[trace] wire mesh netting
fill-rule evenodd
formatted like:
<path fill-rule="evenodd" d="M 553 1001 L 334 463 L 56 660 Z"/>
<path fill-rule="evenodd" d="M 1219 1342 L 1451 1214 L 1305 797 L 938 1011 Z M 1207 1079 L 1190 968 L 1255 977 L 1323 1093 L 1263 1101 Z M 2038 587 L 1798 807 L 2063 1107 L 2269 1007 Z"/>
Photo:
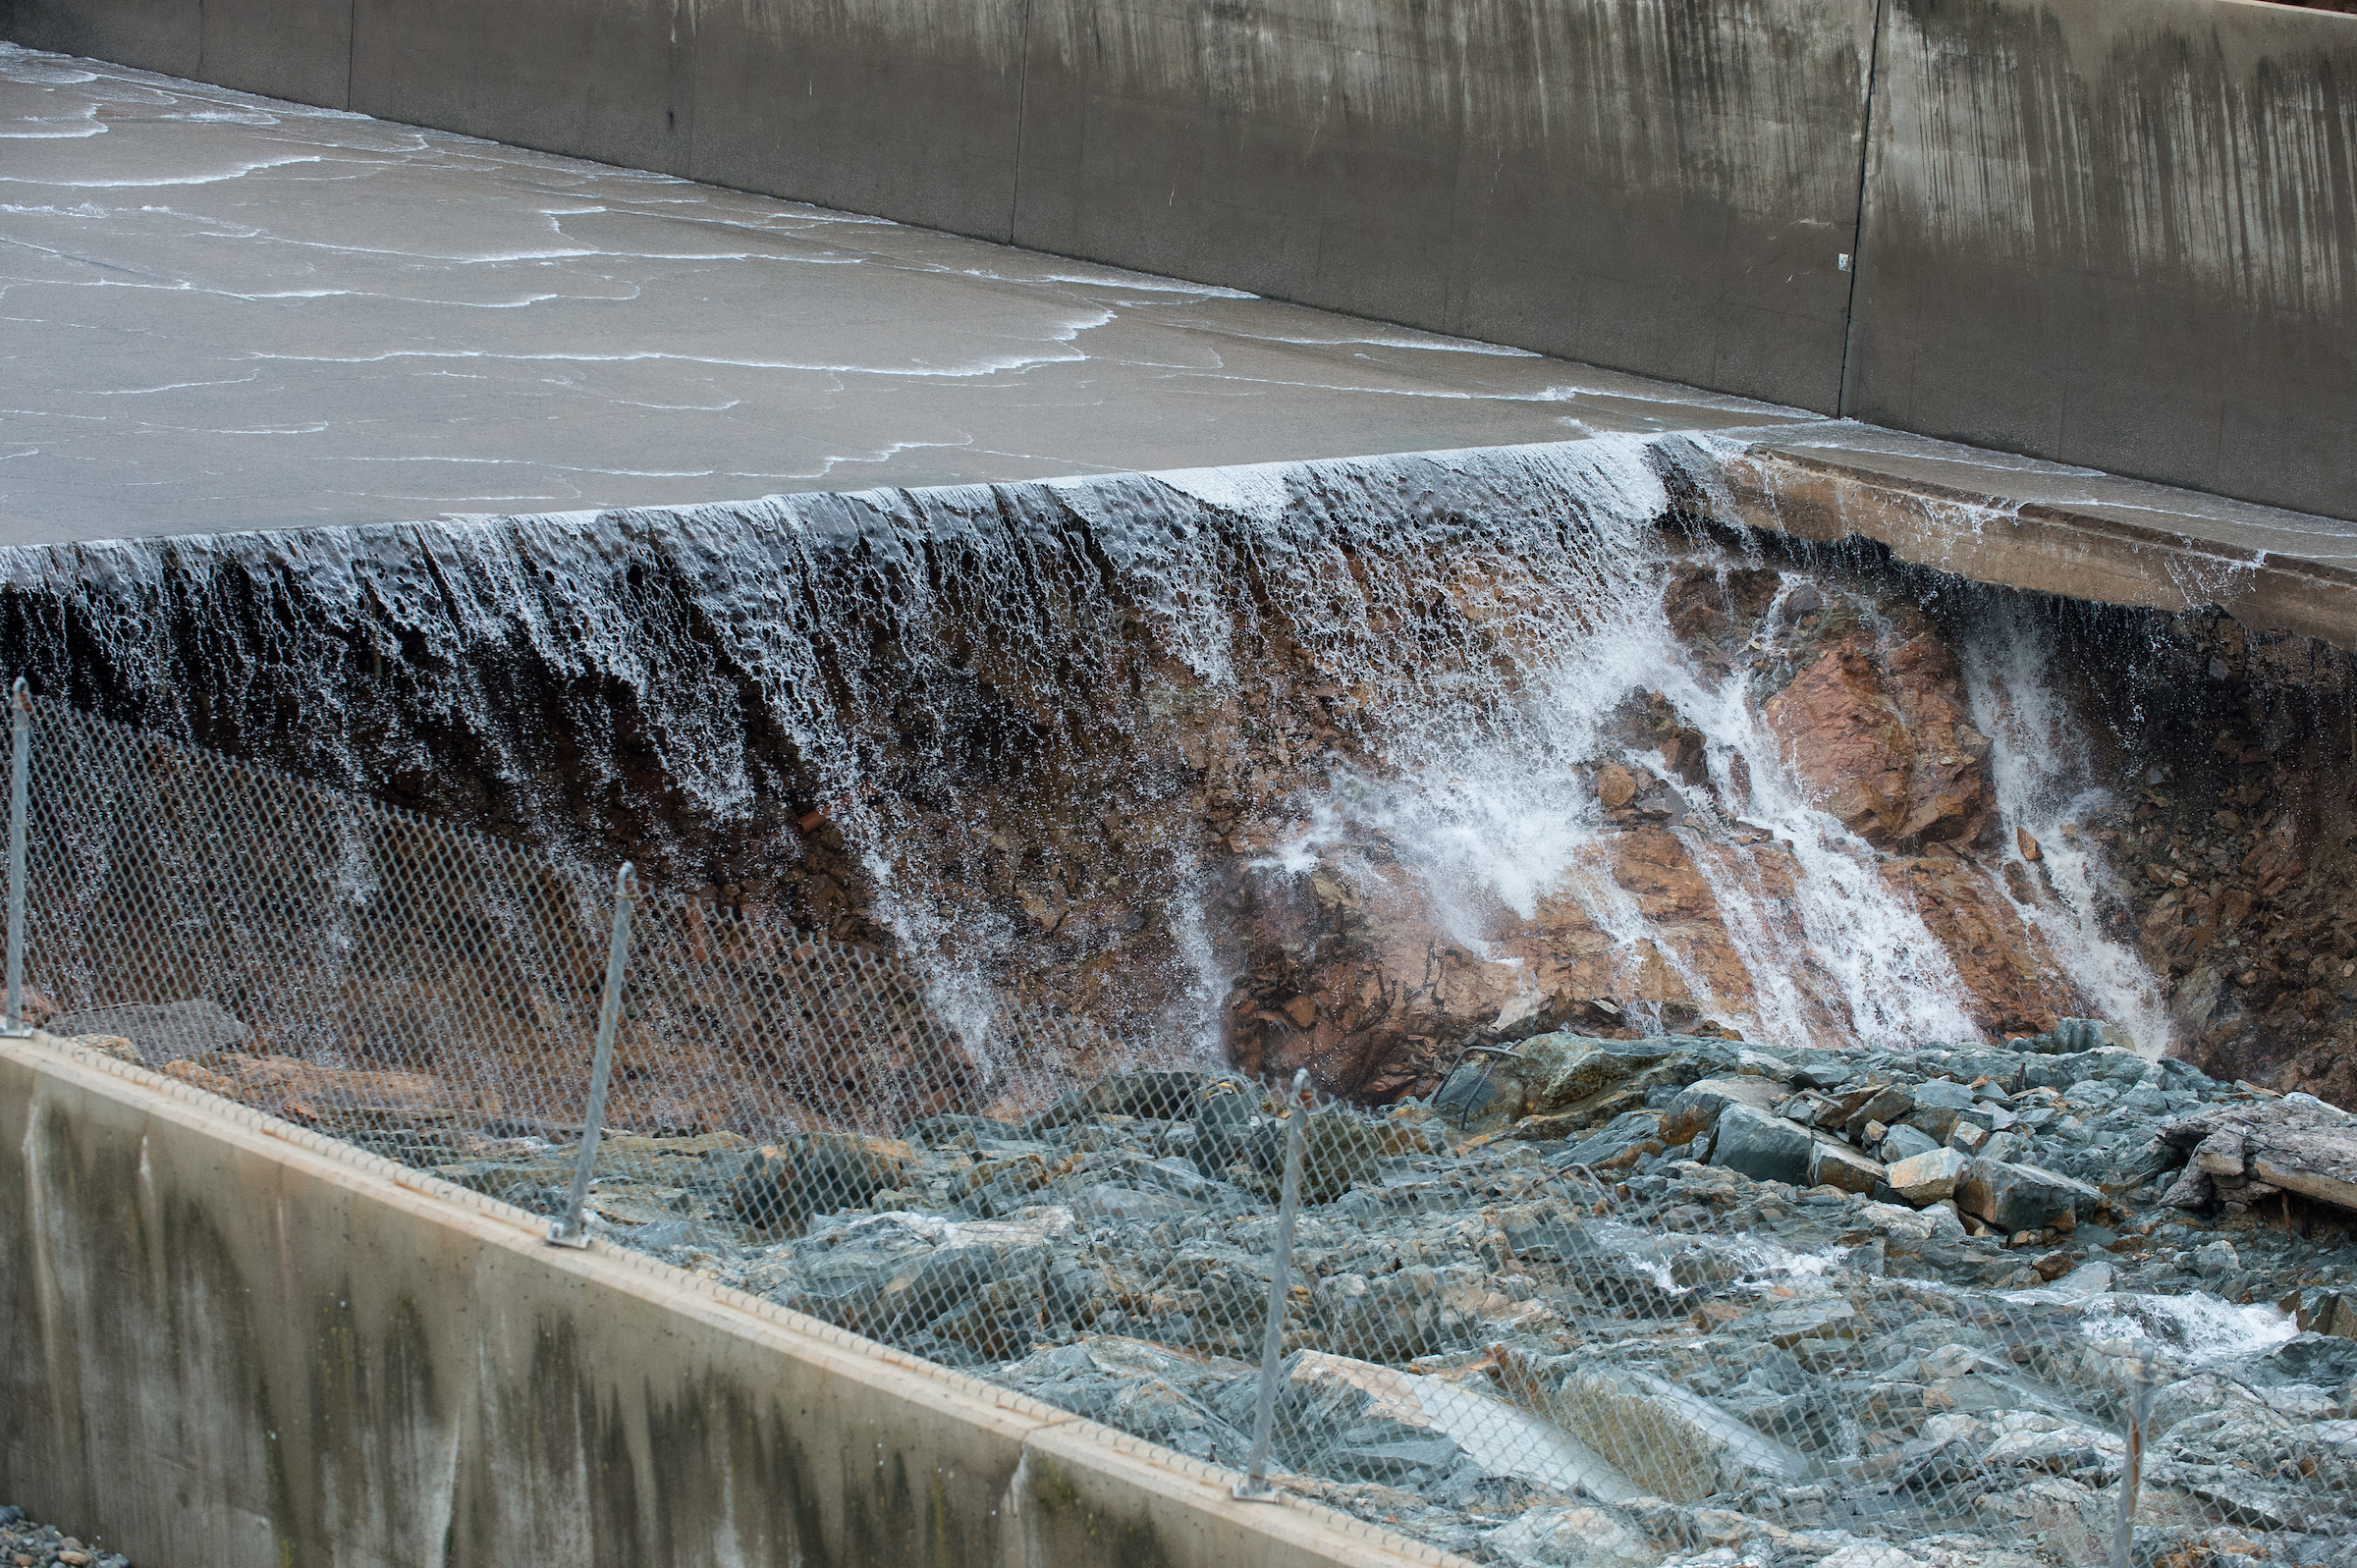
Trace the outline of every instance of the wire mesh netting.
<path fill-rule="evenodd" d="M 1208 1066 L 1140 1061 L 1080 1019 L 1009 1008 L 954 1028 L 920 975 L 891 958 L 698 901 L 638 893 L 586 1213 L 593 1233 L 1203 1459 L 1245 1469 L 1260 1438 L 1270 1481 L 1485 1561 L 1537 1564 L 1963 1564 L 2357 1560 L 2357 1345 L 2115 1289 L 2108 1264 L 2033 1272 L 1947 1201 L 1896 1202 L 1880 1167 L 1813 1152 L 1802 1182 L 1746 1175 L 1727 1139 L 1902 1120 L 1941 1097 L 1864 1080 L 1769 1104 L 1756 1059 L 1736 1042 L 1543 1037 L 1468 1061 L 1433 1100 L 1371 1113 Z M 27 970 L 52 1030 L 554 1218 L 566 1207 L 583 1140 L 614 900 L 609 884 L 529 851 L 43 702 L 32 713 Z"/>

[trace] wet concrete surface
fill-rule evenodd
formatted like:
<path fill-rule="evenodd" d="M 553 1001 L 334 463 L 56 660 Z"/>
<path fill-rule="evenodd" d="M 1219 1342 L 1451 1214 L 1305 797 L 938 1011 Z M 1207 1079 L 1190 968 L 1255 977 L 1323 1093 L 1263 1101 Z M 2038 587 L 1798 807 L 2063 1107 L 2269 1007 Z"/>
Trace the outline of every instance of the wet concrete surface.
<path fill-rule="evenodd" d="M 0 542 L 28 542 L 738 499 L 777 492 L 945 484 L 1562 440 L 1591 432 L 1778 425 L 1808 415 L 1506 350 L 739 192 L 0 45 Z"/>

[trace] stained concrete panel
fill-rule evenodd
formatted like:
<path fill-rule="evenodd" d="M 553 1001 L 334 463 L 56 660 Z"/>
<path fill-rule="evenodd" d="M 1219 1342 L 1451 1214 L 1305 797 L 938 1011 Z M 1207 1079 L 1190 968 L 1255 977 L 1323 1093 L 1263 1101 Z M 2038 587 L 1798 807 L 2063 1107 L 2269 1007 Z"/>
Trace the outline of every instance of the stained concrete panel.
<path fill-rule="evenodd" d="M 1480 0 L 1440 13 L 1405 0 L 1343 8 L 1301 0 L 1240 6 L 1210 0 L 1034 0 L 1015 242 L 1376 316 L 1819 409 L 1833 408 L 1849 284 L 1838 257 L 1852 246 L 1873 9 L 1870 0 Z"/>
<path fill-rule="evenodd" d="M 1023 30 L 1027 0 L 708 0 L 696 8 L 695 130 L 689 174 L 697 179 L 1005 242 L 1011 234 L 1022 95 Z"/>
<path fill-rule="evenodd" d="M 92 57 L 143 69 L 197 79 L 202 77 L 202 9 L 187 0 L 15 0 L 9 19 L 9 40 L 28 48 Z"/>
<path fill-rule="evenodd" d="M 202 73 L 206 80 L 231 87 L 311 105 L 340 109 L 350 107 L 353 0 L 202 0 Z"/>
<path fill-rule="evenodd" d="M 692 130 L 693 0 L 354 0 L 351 109 L 369 115 L 651 171 L 685 173 Z"/>
<path fill-rule="evenodd" d="M 1906 429 L 2344 517 L 2357 508 L 2357 18 L 2235 0 L 1891 0 L 1880 55 L 1862 269 L 1844 412 Z"/>

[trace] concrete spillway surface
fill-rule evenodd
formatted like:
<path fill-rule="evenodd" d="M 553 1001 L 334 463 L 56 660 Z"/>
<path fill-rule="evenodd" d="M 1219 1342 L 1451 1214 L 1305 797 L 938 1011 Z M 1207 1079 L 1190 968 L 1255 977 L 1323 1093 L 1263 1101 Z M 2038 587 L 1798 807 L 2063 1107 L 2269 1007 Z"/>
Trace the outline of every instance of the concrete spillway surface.
<path fill-rule="evenodd" d="M 1527 354 L 771 199 L 0 45 L 0 287 L 8 319 L 0 379 L 0 524 L 13 542 L 734 499 L 779 492 L 996 480 L 1561 440 L 1598 431 L 1778 425 L 1805 415 Z"/>

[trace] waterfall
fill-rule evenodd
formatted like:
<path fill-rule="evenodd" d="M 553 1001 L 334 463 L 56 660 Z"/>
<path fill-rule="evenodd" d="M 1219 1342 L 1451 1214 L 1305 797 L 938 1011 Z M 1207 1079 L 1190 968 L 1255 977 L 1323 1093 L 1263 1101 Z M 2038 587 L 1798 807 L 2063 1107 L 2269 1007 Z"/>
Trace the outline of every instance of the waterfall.
<path fill-rule="evenodd" d="M 0 553 L 0 644 L 45 693 L 604 864 L 629 855 L 653 879 L 900 949 L 926 966 L 953 1017 L 1007 990 L 1082 1012 L 1166 1054 L 1311 1061 L 1332 1086 L 1376 1097 L 1406 1091 L 1475 1033 L 1721 1025 L 1772 1050 L 1978 1036 L 2097 1003 L 2157 1028 L 2154 982 L 2101 926 L 2102 868 L 2061 829 L 2095 782 L 2029 638 L 2000 620 L 1953 654 L 1871 569 L 1798 564 L 1678 525 L 1713 481 L 1717 453 L 1686 438 L 1611 437 L 1551 446 L 925 491 L 779 497 L 734 505 L 21 548 Z M 1793 712 L 1841 698 L 1844 679 L 1923 755 L 1891 776 L 1950 817 L 1907 833 L 1831 798 Z M 2018 885 L 2017 824 L 2048 846 L 2034 885 Z M 1983 938 L 2014 955 L 2001 999 L 1991 986 Z"/>

